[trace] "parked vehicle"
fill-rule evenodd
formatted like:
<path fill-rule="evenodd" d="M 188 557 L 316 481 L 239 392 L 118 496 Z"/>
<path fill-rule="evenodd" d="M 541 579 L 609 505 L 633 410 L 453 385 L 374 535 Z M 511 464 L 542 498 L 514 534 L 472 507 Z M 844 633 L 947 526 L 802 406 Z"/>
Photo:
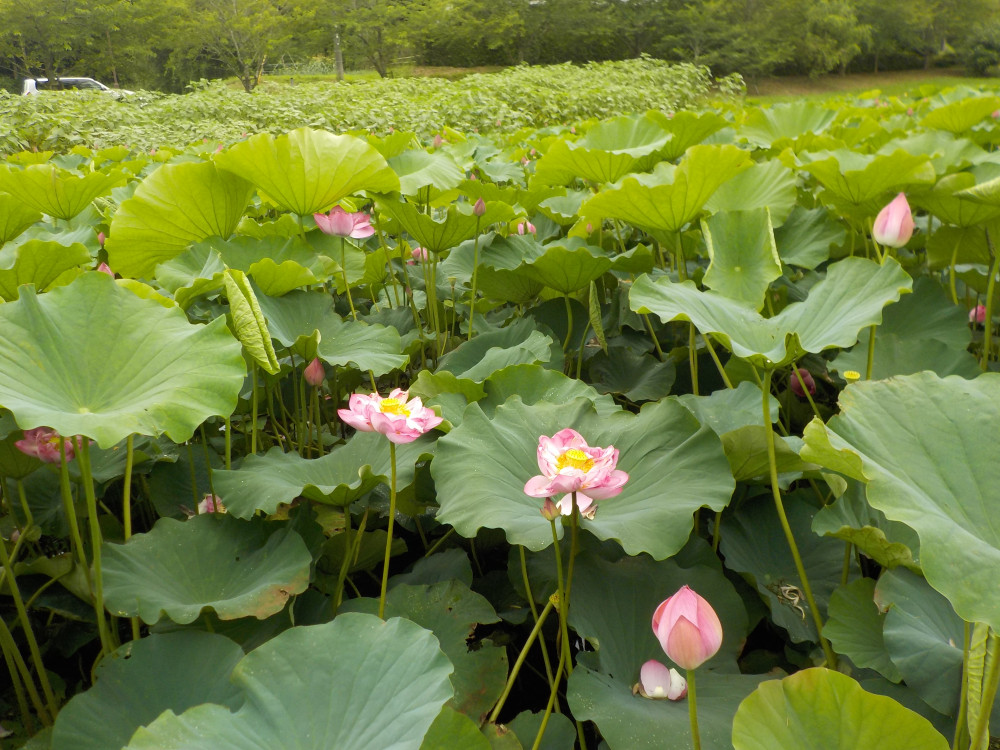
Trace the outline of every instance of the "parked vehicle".
<path fill-rule="evenodd" d="M 27 95 L 36 94 L 41 91 L 54 90 L 95 90 L 105 92 L 117 99 L 130 95 L 135 92 L 122 89 L 113 89 L 94 79 L 85 77 L 60 77 L 51 82 L 46 78 L 24 79 L 22 94 Z"/>

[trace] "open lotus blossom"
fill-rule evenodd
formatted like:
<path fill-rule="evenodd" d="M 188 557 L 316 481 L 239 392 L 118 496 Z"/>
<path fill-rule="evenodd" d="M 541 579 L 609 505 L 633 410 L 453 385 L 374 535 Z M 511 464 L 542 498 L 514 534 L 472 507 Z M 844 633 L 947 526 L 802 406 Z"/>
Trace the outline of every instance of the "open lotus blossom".
<path fill-rule="evenodd" d="M 202 501 L 200 501 L 197 507 L 198 514 L 217 513 L 226 513 L 228 512 L 226 507 L 218 496 L 210 494 L 206 494 Z"/>
<path fill-rule="evenodd" d="M 376 232 L 370 223 L 370 216 L 362 212 L 349 213 L 339 206 L 335 206 L 329 213 L 325 214 L 320 213 L 314 214 L 314 219 L 319 229 L 324 233 L 329 235 L 359 239 L 370 237 Z"/>
<path fill-rule="evenodd" d="M 815 381 L 810 372 L 803 368 L 799 368 L 798 372 L 802 382 L 801 383 L 794 370 L 790 375 L 789 384 L 790 389 L 798 398 L 805 398 L 805 391 L 802 386 L 803 382 L 810 395 L 815 395 L 816 391 L 816 386 Z"/>
<path fill-rule="evenodd" d="M 306 367 L 303 372 L 303 377 L 308 384 L 313 387 L 319 387 L 325 379 L 325 370 L 322 361 L 318 358 L 314 358 Z"/>
<path fill-rule="evenodd" d="M 425 407 L 419 397 L 410 399 L 407 391 L 395 389 L 385 399 L 376 393 L 368 394 L 352 394 L 349 400 L 349 409 L 338 409 L 338 416 L 347 424 L 361 431 L 382 433 L 393 443 L 399 444 L 412 442 L 441 423 L 443 419 L 435 414 L 430 408 Z"/>
<path fill-rule="evenodd" d="M 970 310 L 969 315 L 969 322 L 974 323 L 983 324 L 986 319 L 986 307 L 980 303 L 975 308 Z"/>
<path fill-rule="evenodd" d="M 633 694 L 638 694 L 645 698 L 676 701 L 685 697 L 687 693 L 687 681 L 676 669 L 668 668 L 657 660 L 649 660 L 642 665 L 640 672 L 640 681 L 633 689 Z"/>
<path fill-rule="evenodd" d="M 56 431 L 46 427 L 39 427 L 24 431 L 23 439 L 16 441 L 15 446 L 25 455 L 33 456 L 46 463 L 60 463 L 60 442 L 64 439 Z M 65 453 L 67 461 L 74 459 L 74 449 L 72 440 L 65 440 Z"/>
<path fill-rule="evenodd" d="M 911 210 L 904 194 L 900 192 L 896 198 L 883 208 L 876 217 L 873 227 L 872 236 L 879 245 L 896 248 L 904 246 L 910 239 L 914 230 L 914 223 Z"/>
<path fill-rule="evenodd" d="M 573 429 L 565 428 L 551 437 L 540 436 L 537 451 L 537 460 L 541 474 L 531 478 L 525 485 L 524 492 L 531 497 L 550 498 L 556 495 L 565 495 L 557 504 L 562 514 L 569 515 L 573 512 L 571 493 L 576 493 L 577 507 L 585 517 L 592 518 L 596 510 L 595 502 L 612 497 L 620 493 L 629 476 L 626 472 L 616 469 L 619 453 L 612 445 L 606 448 L 589 446 L 583 437 Z"/>
<path fill-rule="evenodd" d="M 680 667 L 689 670 L 694 670 L 717 653 L 723 640 L 723 631 L 719 618 L 709 603 L 685 584 L 678 592 L 661 603 L 654 612 L 652 620 L 652 629 L 666 655 Z"/>

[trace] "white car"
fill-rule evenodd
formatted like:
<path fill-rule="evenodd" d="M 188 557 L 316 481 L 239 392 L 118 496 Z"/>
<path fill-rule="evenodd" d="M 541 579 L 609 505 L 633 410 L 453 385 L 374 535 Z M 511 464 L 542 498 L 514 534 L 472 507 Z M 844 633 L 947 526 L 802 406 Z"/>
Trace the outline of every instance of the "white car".
<path fill-rule="evenodd" d="M 51 90 L 94 90 L 108 93 L 115 98 L 120 98 L 133 94 L 134 92 L 122 89 L 112 89 L 92 78 L 80 77 L 60 77 L 50 84 L 49 79 L 45 78 L 29 79 L 24 79 L 22 94 L 27 95 L 36 94 L 40 91 Z"/>

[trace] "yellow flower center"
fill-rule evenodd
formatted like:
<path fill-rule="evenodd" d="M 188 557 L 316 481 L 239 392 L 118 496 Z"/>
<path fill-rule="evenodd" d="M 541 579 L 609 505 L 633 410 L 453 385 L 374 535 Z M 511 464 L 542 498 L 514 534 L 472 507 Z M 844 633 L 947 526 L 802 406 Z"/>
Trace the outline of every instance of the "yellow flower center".
<path fill-rule="evenodd" d="M 586 453 L 578 449 L 569 449 L 558 457 L 556 461 L 557 469 L 562 470 L 563 468 L 570 467 L 585 472 L 589 471 L 593 467 L 594 463 L 593 459 L 589 458 Z"/>
<path fill-rule="evenodd" d="M 381 400 L 379 407 L 381 412 L 396 415 L 409 417 L 410 413 L 406 406 L 405 402 L 395 398 L 386 398 Z"/>
<path fill-rule="evenodd" d="M 849 382 L 855 382 L 861 378 L 861 373 L 857 371 L 852 370 L 848 370 L 843 373 L 844 378 Z"/>

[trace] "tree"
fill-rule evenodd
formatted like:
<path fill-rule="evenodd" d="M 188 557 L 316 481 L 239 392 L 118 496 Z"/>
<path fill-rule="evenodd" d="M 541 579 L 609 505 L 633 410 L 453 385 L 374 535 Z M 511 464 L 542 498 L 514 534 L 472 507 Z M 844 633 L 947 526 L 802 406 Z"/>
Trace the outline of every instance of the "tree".
<path fill-rule="evenodd" d="M 797 58 L 804 64 L 809 75 L 814 77 L 835 69 L 844 74 L 849 63 L 862 52 L 862 46 L 870 42 L 871 28 L 859 22 L 854 8 L 848 0 L 821 0 L 810 4 L 805 14 L 804 33 L 798 37 Z"/>

